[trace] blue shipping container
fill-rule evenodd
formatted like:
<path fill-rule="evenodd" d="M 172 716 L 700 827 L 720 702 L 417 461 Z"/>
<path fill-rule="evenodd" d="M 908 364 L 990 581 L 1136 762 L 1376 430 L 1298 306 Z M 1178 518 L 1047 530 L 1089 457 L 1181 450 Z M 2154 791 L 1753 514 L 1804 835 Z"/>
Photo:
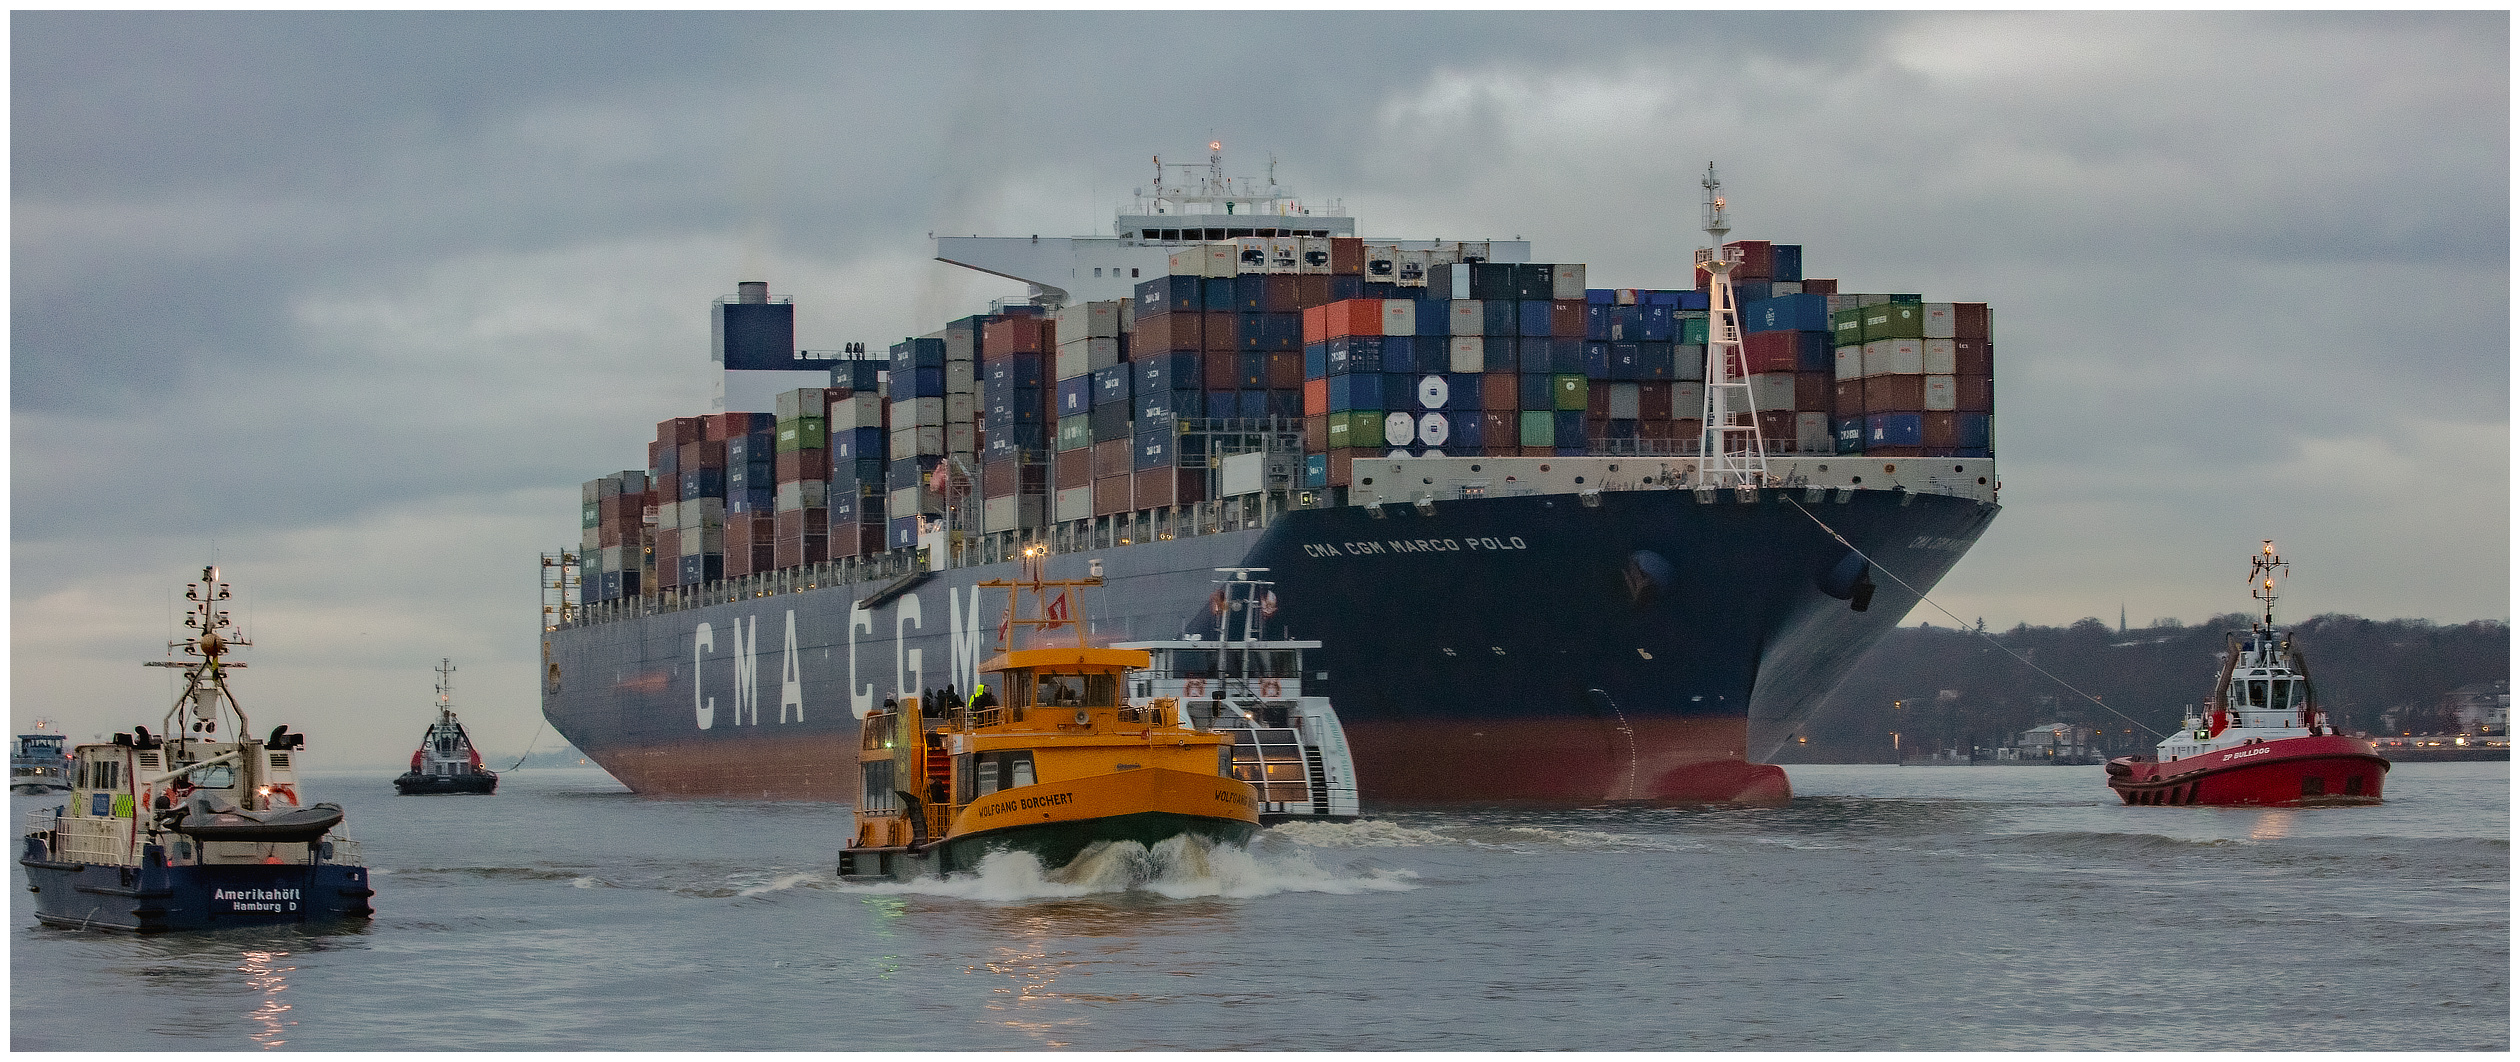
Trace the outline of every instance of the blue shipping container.
<path fill-rule="evenodd" d="M 1641 341 L 1670 342 L 1674 340 L 1674 323 L 1675 311 L 1669 306 L 1653 305 L 1640 308 L 1640 327 L 1634 338 Z"/>
<path fill-rule="evenodd" d="M 1329 375 L 1328 368 L 1328 341 L 1319 343 L 1307 344 L 1304 349 L 1305 361 L 1305 379 L 1325 379 Z"/>
<path fill-rule="evenodd" d="M 1991 414 L 1963 412 L 1957 415 L 1957 441 L 1960 448 L 1981 450 L 1991 447 Z M 1962 456 L 1985 456 L 1984 454 Z"/>
<path fill-rule="evenodd" d="M 1527 411 L 1550 410 L 1554 408 L 1554 377 L 1547 373 L 1532 372 L 1519 374 L 1518 402 L 1521 409 Z"/>
<path fill-rule="evenodd" d="M 1093 378 L 1090 374 L 1059 380 L 1056 390 L 1056 415 L 1061 417 L 1084 414 L 1090 411 L 1094 395 Z"/>
<path fill-rule="evenodd" d="M 1262 418 L 1268 416 L 1268 406 L 1267 391 L 1263 389 L 1244 389 L 1236 392 L 1237 406 L 1234 415 L 1241 418 L 1254 419 Z"/>
<path fill-rule="evenodd" d="M 1752 302 L 1745 299 L 1743 307 L 1743 327 L 1746 332 L 1786 331 L 1812 331 L 1826 333 L 1832 329 L 1825 295 L 1793 294 Z"/>
<path fill-rule="evenodd" d="M 1329 409 L 1334 412 L 1353 410 L 1376 410 L 1385 408 L 1383 401 L 1383 376 L 1378 373 L 1353 373 L 1332 376 L 1328 380 L 1328 393 Z"/>
<path fill-rule="evenodd" d="M 1467 414 L 1456 413 L 1451 419 L 1451 427 L 1449 445 L 1459 451 L 1473 451 L 1484 445 L 1483 436 L 1483 418 L 1475 413 Z"/>
<path fill-rule="evenodd" d="M 1517 303 L 1520 333 L 1524 336 L 1549 336 L 1553 334 L 1552 323 L 1552 303 L 1544 299 L 1528 299 Z"/>
<path fill-rule="evenodd" d="M 1803 265 L 1803 245 L 1776 244 L 1772 246 L 1772 280 L 1780 282 L 1798 282 L 1804 280 Z"/>
<path fill-rule="evenodd" d="M 1231 277 L 1217 278 L 1212 277 L 1201 280 L 1201 310 L 1209 312 L 1235 312 L 1236 278 Z"/>
<path fill-rule="evenodd" d="M 1141 471 L 1172 466 L 1175 462 L 1175 442 L 1179 437 L 1173 431 L 1138 432 L 1134 441 L 1133 469 Z"/>
<path fill-rule="evenodd" d="M 1417 298 L 1415 306 L 1415 334 L 1420 337 L 1443 337 L 1449 334 L 1449 306 L 1447 301 L 1429 298 Z"/>
<path fill-rule="evenodd" d="M 1270 389 L 1266 391 L 1266 416 L 1293 419 L 1299 419 L 1303 416 L 1302 401 L 1302 391 L 1298 389 Z"/>
<path fill-rule="evenodd" d="M 1328 455 L 1324 453 L 1311 453 L 1304 456 L 1303 486 L 1307 488 L 1323 488 L 1327 486 Z"/>
<path fill-rule="evenodd" d="M 831 368 L 831 386 L 850 388 L 854 391 L 874 391 L 880 388 L 881 375 L 887 370 L 888 362 L 869 358 L 860 360 L 844 361 Z"/>
<path fill-rule="evenodd" d="M 1586 288 L 1585 293 L 1585 301 L 1590 305 L 1597 305 L 1606 306 L 1616 304 L 1616 293 L 1614 289 L 1598 288 Z"/>
<path fill-rule="evenodd" d="M 1097 405 L 1127 402 L 1131 396 L 1132 368 L 1129 364 L 1123 363 L 1092 371 L 1089 378 L 1091 382 L 1093 401 Z"/>
<path fill-rule="evenodd" d="M 1585 333 L 1584 338 L 1588 341 L 1607 341 L 1611 339 L 1613 311 L 1619 308 L 1612 304 L 1586 301 L 1585 310 Z"/>
<path fill-rule="evenodd" d="M 1482 338 L 1483 371 L 1490 373 L 1510 373 L 1518 371 L 1518 340 L 1508 336 L 1490 335 Z"/>
<path fill-rule="evenodd" d="M 1867 415 L 1865 441 L 1867 448 L 1875 446 L 1922 446 L 1922 413 L 1880 413 Z"/>
<path fill-rule="evenodd" d="M 1509 298 L 1481 300 L 1483 335 L 1490 337 L 1513 337 L 1521 334 L 1519 304 Z"/>

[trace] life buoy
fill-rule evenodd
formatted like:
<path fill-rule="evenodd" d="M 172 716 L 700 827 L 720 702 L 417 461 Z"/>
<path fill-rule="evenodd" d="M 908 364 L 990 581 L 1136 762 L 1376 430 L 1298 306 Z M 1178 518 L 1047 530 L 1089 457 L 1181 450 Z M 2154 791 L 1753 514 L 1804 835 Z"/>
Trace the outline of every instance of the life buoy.
<path fill-rule="evenodd" d="M 1261 697 L 1274 698 L 1281 696 L 1281 685 L 1276 679 L 1264 679 L 1260 686 Z"/>
<path fill-rule="evenodd" d="M 1189 697 L 1197 697 L 1205 695 L 1205 689 L 1206 683 L 1204 679 L 1193 678 L 1185 681 L 1184 694 Z"/>
<path fill-rule="evenodd" d="M 298 796 L 292 787 L 287 785 L 271 785 L 269 789 L 269 795 L 274 803 L 278 802 L 281 798 L 285 798 L 287 804 L 294 807 L 299 804 Z"/>

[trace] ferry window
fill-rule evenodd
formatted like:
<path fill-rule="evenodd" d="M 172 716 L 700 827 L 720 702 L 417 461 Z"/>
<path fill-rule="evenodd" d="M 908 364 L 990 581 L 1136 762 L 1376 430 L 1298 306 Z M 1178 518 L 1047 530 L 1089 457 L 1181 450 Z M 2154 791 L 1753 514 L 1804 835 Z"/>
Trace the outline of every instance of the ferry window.
<path fill-rule="evenodd" d="M 894 764 L 888 760 L 866 762 L 862 764 L 863 796 L 860 806 L 861 810 L 874 811 L 896 810 L 897 805 L 893 786 Z"/>
<path fill-rule="evenodd" d="M 956 804 L 968 804 L 975 798 L 976 792 L 975 754 L 965 753 L 954 757 L 952 774 L 955 780 L 952 801 Z"/>
<path fill-rule="evenodd" d="M 1105 673 L 1085 676 L 1085 704 L 1097 706 L 1115 706 L 1119 700 L 1118 676 Z"/>
<path fill-rule="evenodd" d="M 1078 676 L 1044 674 L 1036 677 L 1034 702 L 1047 705 L 1060 706 L 1083 705 L 1084 690 Z"/>
<path fill-rule="evenodd" d="M 119 788 L 120 763 L 111 760 L 98 763 L 96 789 L 112 789 Z"/>
<path fill-rule="evenodd" d="M 1031 752 L 1026 751 L 1006 754 L 1010 758 L 1008 788 L 1019 788 L 1035 784 L 1035 775 Z"/>
<path fill-rule="evenodd" d="M 999 791 L 999 761 L 994 757 L 984 757 L 979 759 L 976 765 L 976 796 L 986 796 Z"/>

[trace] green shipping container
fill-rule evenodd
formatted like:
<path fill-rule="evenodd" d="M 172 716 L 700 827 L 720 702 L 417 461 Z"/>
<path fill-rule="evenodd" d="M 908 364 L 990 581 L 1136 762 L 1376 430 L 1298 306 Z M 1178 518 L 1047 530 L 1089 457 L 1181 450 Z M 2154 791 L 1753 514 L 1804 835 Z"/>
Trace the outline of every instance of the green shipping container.
<path fill-rule="evenodd" d="M 1884 303 L 1878 305 L 1862 307 L 1863 321 L 1863 337 L 1866 342 L 1877 340 L 1902 338 L 1921 339 L 1923 323 L 1922 304 Z"/>
<path fill-rule="evenodd" d="M 1081 414 L 1057 419 L 1056 450 L 1062 453 L 1089 449 L 1094 443 L 1091 423 L 1088 415 Z"/>
<path fill-rule="evenodd" d="M 828 437 L 825 417 L 802 417 L 791 420 L 776 422 L 776 451 L 780 453 L 796 452 L 802 450 L 819 450 L 827 448 Z"/>
<path fill-rule="evenodd" d="M 1522 411 L 1520 425 L 1520 445 L 1533 447 L 1556 446 L 1555 420 L 1557 416 L 1553 410 Z"/>
<path fill-rule="evenodd" d="M 1702 317 L 1684 318 L 1678 323 L 1681 344 L 1704 346 L 1707 342 L 1708 332 L 1708 321 Z"/>
<path fill-rule="evenodd" d="M 1859 345 L 1863 340 L 1863 330 L 1864 310 L 1860 307 L 1851 307 L 1831 312 L 1832 346 L 1844 346 Z"/>
<path fill-rule="evenodd" d="M 1589 381 L 1583 374 L 1556 374 L 1552 379 L 1553 409 L 1563 411 L 1568 410 L 1581 411 L 1587 409 L 1589 401 Z"/>
<path fill-rule="evenodd" d="M 1328 414 L 1327 441 L 1329 449 L 1354 448 L 1382 448 L 1384 444 L 1384 410 L 1353 410 Z"/>

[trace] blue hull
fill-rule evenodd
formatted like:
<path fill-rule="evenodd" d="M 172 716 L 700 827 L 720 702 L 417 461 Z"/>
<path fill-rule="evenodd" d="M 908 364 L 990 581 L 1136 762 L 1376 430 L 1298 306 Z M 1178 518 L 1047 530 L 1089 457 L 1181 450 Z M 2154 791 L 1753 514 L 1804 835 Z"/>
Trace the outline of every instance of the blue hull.
<path fill-rule="evenodd" d="M 1999 507 L 1963 497 L 1883 491 L 1840 492 L 1818 502 L 1802 491 L 1763 491 L 1754 503 L 1669 490 L 1612 492 L 1587 505 L 1564 493 L 1445 502 L 1425 513 L 1406 505 L 1295 510 L 1252 530 L 1057 554 L 1047 563 L 1051 578 L 1082 577 L 1097 558 L 1109 585 L 1086 602 L 1096 642 L 1161 639 L 1215 631 L 1207 601 L 1219 566 L 1268 567 L 1283 606 L 1270 633 L 1322 641 L 1304 692 L 1332 697 L 1350 736 L 1365 800 L 1381 803 L 1781 797 L 1783 777 L 1757 765 L 1915 602 L 1915 595 L 1884 578 L 1865 611 L 1854 610 L 1842 584 L 1848 552 L 1805 509 L 1913 586 L 1930 589 L 1981 534 Z M 557 629 L 546 634 L 545 714 L 558 731 L 630 787 L 644 793 L 852 800 L 856 719 L 897 694 L 952 684 L 969 691 L 1005 598 L 972 584 L 1015 575 L 1014 563 L 954 569 L 875 609 L 854 609 L 882 583 L 836 586 Z"/>
<path fill-rule="evenodd" d="M 363 920 L 372 916 L 368 875 L 365 867 L 336 864 L 234 864 L 203 866 L 166 866 L 161 858 L 149 858 L 141 868 L 59 862 L 41 858 L 40 844 L 33 842 L 21 864 L 28 876 L 39 922 L 50 926 L 119 930 L 148 933 Z"/>

